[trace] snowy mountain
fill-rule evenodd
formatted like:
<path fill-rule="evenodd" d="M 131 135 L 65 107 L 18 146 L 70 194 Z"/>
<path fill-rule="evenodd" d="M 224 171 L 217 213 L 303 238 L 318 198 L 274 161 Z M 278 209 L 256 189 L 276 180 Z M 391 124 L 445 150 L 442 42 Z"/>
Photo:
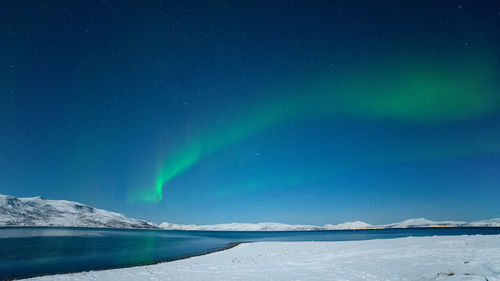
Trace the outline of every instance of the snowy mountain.
<path fill-rule="evenodd" d="M 22 198 L 17 198 L 12 196 L 0 195 L 0 226 L 57 226 L 80 227 L 130 228 L 145 228 L 152 229 L 158 227 L 151 223 L 141 220 L 128 218 L 121 214 L 91 207 L 80 203 L 62 200 L 45 200 L 40 197 Z"/>
<path fill-rule="evenodd" d="M 167 222 L 160 224 L 160 228 L 171 230 L 194 230 L 217 231 L 303 231 L 320 230 L 324 230 L 323 227 L 311 225 L 291 225 L 279 223 L 266 222 L 253 224 L 254 223 L 231 223 L 227 224 L 205 225 L 192 225 L 172 224 Z"/>
<path fill-rule="evenodd" d="M 210 225 L 192 225 L 176 224 L 165 222 L 158 226 L 152 223 L 143 220 L 128 218 L 121 214 L 91 207 L 80 203 L 63 200 L 45 200 L 40 197 L 20 198 L 0 194 L 0 226 L 57 226 L 80 227 L 127 228 L 137 228 L 175 230 L 235 231 L 300 231 L 333 230 L 375 229 L 398 228 L 443 227 L 500 227 L 500 218 L 473 222 L 451 221 L 433 221 L 422 218 L 410 219 L 401 222 L 383 225 L 371 225 L 361 221 L 347 222 L 335 225 L 327 224 L 323 226 L 309 225 L 293 225 L 269 222 L 257 223 L 234 223 Z"/>
<path fill-rule="evenodd" d="M 159 227 L 166 230 L 197 230 L 195 229 L 199 226 L 193 225 L 192 224 L 190 225 L 176 224 L 172 223 L 164 222 L 160 224 Z"/>
<path fill-rule="evenodd" d="M 494 219 L 484 220 L 473 222 L 468 223 L 464 226 L 479 227 L 500 227 L 500 218 L 492 218 Z"/>
<path fill-rule="evenodd" d="M 452 227 L 463 226 L 467 224 L 466 222 L 458 221 L 433 221 L 422 218 L 418 218 L 414 219 L 409 219 L 402 222 L 394 223 L 386 225 L 381 225 L 380 228 L 408 228 L 429 227 Z"/>
<path fill-rule="evenodd" d="M 344 230 L 363 229 L 370 229 L 375 227 L 367 223 L 360 221 L 355 221 L 353 222 L 347 222 L 335 225 L 328 224 L 324 225 L 324 228 L 327 230 Z"/>
<path fill-rule="evenodd" d="M 302 231 L 325 230 L 340 230 L 363 229 L 373 228 L 373 226 L 369 224 L 359 221 L 354 222 L 348 222 L 336 225 L 327 224 L 323 226 L 307 225 L 291 225 L 279 223 L 266 222 L 264 223 L 234 223 L 210 225 L 187 225 L 167 223 L 167 222 L 160 224 L 160 228 L 168 230 L 194 230 L 217 231 Z"/>
<path fill-rule="evenodd" d="M 500 218 L 474 222 L 452 221 L 434 221 L 423 218 L 417 218 L 415 219 L 409 219 L 401 222 L 382 225 L 372 225 L 361 221 L 347 222 L 335 225 L 327 224 L 323 226 L 307 225 L 291 225 L 279 223 L 236 223 L 209 225 L 192 225 L 174 224 L 166 222 L 159 225 L 161 229 L 170 230 L 194 230 L 217 231 L 300 231 L 323 230 L 339 230 L 374 229 L 403 228 L 441 227 L 500 227 Z"/>

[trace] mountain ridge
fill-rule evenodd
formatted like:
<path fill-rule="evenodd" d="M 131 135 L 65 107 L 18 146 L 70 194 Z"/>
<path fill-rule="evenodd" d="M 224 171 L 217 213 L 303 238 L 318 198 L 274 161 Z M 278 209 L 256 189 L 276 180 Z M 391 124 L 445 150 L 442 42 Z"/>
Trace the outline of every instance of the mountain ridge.
<path fill-rule="evenodd" d="M 441 227 L 500 227 L 500 218 L 496 218 L 474 222 L 454 221 L 434 221 L 423 218 L 416 218 L 412 219 L 408 219 L 404 221 L 395 223 L 379 225 L 372 225 L 361 221 L 347 222 L 334 225 L 330 224 L 326 224 L 322 226 L 310 225 L 292 225 L 268 222 L 262 223 L 230 223 L 210 225 L 189 225 L 177 224 L 165 222 L 160 224 L 159 227 L 166 230 L 187 230 L 210 231 L 303 231 L 326 230 L 351 230 L 374 229 L 389 229 L 412 228 Z"/>
<path fill-rule="evenodd" d="M 500 227 L 500 217 L 472 222 L 456 221 L 434 221 L 423 218 L 415 218 L 395 223 L 380 225 L 373 225 L 360 221 L 345 222 L 338 224 L 326 224 L 322 226 L 277 223 L 273 222 L 249 223 L 227 223 L 210 225 L 179 224 L 164 222 L 159 225 L 143 220 L 126 217 L 122 214 L 92 207 L 81 203 L 64 200 L 46 200 L 39 196 L 33 197 L 17 197 L 0 194 L 0 226 L 47 226 L 80 227 L 126 228 L 149 229 L 178 230 L 220 231 L 301 231 L 379 229 L 437 227 Z"/>
<path fill-rule="evenodd" d="M 115 228 L 125 228 L 156 229 L 159 227 L 154 224 L 143 220 L 128 218 L 121 214 L 96 208 L 76 202 L 64 200 L 46 200 L 39 196 L 35 197 L 23 197 L 19 198 L 12 196 L 0 194 L 0 226 L 52 226 L 75 227 L 92 227 Z"/>

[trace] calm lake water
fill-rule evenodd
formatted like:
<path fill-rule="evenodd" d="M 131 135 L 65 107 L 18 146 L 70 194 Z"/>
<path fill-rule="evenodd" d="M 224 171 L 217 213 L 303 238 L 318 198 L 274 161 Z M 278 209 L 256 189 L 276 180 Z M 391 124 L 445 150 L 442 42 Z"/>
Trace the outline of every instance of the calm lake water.
<path fill-rule="evenodd" d="M 82 228 L 17 227 L 13 228 L 0 228 L 0 280 L 51 274 L 74 272 L 141 265 L 178 259 L 222 249 L 237 242 L 272 241 L 335 241 L 381 239 L 413 236 L 491 234 L 500 234 L 500 228 L 437 228 L 335 231 L 265 232 L 234 232 L 188 231 L 141 230 L 95 229 Z"/>

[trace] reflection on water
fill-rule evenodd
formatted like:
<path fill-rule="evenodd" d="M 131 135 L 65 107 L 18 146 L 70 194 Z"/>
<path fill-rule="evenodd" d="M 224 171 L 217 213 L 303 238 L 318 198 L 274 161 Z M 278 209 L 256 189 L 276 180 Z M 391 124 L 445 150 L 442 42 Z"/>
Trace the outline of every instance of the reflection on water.
<path fill-rule="evenodd" d="M 155 252 L 156 238 L 157 236 L 152 233 L 147 233 L 137 238 L 137 240 L 135 243 L 128 243 L 124 240 L 121 244 L 125 245 L 129 244 L 129 247 L 124 247 L 123 250 L 126 255 L 118 255 L 115 261 L 117 265 L 124 264 L 152 264 L 155 260 Z M 130 237 L 122 237 L 118 238 L 127 240 Z"/>
<path fill-rule="evenodd" d="M 93 229 L 75 228 L 49 227 L 29 228 L 31 227 L 8 227 L 4 228 L 0 227 L 0 238 L 11 238 L 32 237 L 65 236 L 96 236 L 106 234 L 106 232 L 102 230 L 97 229 Z M 80 230 L 86 230 L 84 231 L 78 231 Z"/>
<path fill-rule="evenodd" d="M 112 268 L 146 264 L 177 259 L 217 250 L 222 249 L 235 242 L 274 241 L 338 241 L 394 238 L 412 236 L 447 235 L 482 234 L 500 234 L 500 228 L 442 228 L 334 231 L 278 232 L 231 232 L 136 230 L 69 228 L 32 227 L 13 227 L 9 228 L 0 228 L 0 280 L 41 275 Z"/>

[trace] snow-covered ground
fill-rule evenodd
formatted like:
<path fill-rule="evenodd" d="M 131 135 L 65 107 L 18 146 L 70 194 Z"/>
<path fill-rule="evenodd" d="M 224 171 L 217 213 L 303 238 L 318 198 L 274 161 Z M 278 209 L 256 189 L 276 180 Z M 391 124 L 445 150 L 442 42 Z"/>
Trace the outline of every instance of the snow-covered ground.
<path fill-rule="evenodd" d="M 154 265 L 120 269 L 42 277 L 30 279 L 40 281 L 52 280 L 59 281 L 95 280 L 117 281 L 148 280 L 356 280 L 467 280 L 496 281 L 500 280 L 500 235 L 446 236 L 420 237 L 359 241 L 325 242 L 263 242 L 243 244 L 228 250 L 182 260 Z"/>

